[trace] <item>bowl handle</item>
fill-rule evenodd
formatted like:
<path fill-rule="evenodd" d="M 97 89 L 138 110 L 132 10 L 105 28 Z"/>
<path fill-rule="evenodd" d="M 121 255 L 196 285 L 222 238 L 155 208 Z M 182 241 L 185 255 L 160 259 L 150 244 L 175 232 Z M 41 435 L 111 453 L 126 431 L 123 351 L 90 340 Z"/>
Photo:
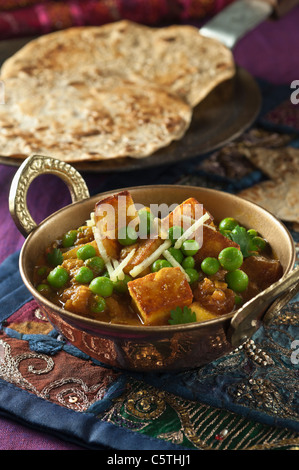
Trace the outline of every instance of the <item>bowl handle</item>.
<path fill-rule="evenodd" d="M 267 324 L 274 314 L 281 310 L 299 291 L 299 265 L 292 270 L 292 271 L 285 275 L 278 281 L 273 284 L 265 290 L 246 303 L 238 310 L 236 312 L 232 319 L 228 334 L 228 338 L 233 347 L 237 347 L 250 338 L 259 327 L 263 318 Z M 265 313 L 265 305 L 269 305 L 269 306 Z"/>
<path fill-rule="evenodd" d="M 89 190 L 81 174 L 73 167 L 69 164 L 58 159 L 46 156 L 38 155 L 32 155 L 25 160 L 19 168 L 12 181 L 9 196 L 9 207 L 10 213 L 18 229 L 25 237 L 31 233 L 35 229 L 37 225 L 32 218 L 27 206 L 27 193 L 31 183 L 39 175 L 48 173 L 58 175 L 67 185 L 71 195 L 72 203 L 89 197 Z"/>

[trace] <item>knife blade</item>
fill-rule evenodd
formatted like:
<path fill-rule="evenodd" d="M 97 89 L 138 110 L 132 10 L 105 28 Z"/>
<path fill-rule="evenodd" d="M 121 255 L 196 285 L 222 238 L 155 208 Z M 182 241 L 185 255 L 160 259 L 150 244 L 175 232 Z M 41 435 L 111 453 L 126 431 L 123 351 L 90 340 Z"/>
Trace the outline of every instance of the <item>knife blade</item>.
<path fill-rule="evenodd" d="M 299 3 L 298 0 L 237 0 L 226 7 L 219 13 L 209 21 L 199 30 L 201 34 L 207 37 L 215 38 L 232 50 L 238 41 L 247 33 L 255 28 L 264 21 L 270 17 L 277 18 L 284 15 Z"/>

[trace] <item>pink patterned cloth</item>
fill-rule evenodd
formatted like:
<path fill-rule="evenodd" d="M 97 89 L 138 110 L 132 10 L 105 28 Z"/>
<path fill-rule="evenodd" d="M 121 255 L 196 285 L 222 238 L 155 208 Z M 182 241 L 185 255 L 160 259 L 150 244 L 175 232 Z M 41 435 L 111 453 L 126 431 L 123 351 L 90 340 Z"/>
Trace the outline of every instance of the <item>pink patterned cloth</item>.
<path fill-rule="evenodd" d="M 200 20 L 215 14 L 234 0 L 89 0 L 85 1 L 79 0 L 60 1 L 14 0 L 0 1 L 0 39 L 43 34 L 73 26 L 92 25 L 100 25 L 122 19 L 126 19 L 145 24 L 153 25 Z"/>

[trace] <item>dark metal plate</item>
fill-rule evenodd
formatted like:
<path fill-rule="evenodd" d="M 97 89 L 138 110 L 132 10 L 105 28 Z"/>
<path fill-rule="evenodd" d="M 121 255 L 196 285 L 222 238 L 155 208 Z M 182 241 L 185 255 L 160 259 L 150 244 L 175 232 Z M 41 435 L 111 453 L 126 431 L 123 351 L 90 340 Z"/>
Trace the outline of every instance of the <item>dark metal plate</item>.
<path fill-rule="evenodd" d="M 235 139 L 245 131 L 255 120 L 259 112 L 262 100 L 259 88 L 255 80 L 246 70 L 238 67 L 234 78 L 226 81 L 215 88 L 194 110 L 191 124 L 183 139 L 175 141 L 168 146 L 159 150 L 150 156 L 142 159 L 124 158 L 101 161 L 92 161 L 72 164 L 80 171 L 95 172 L 103 172 L 126 171 L 176 163 L 199 156 L 214 150 Z M 0 42 L 0 64 L 29 40 L 23 40 L 4 41 Z M 0 156 L 0 163 L 8 165 L 19 166 L 24 160 Z"/>

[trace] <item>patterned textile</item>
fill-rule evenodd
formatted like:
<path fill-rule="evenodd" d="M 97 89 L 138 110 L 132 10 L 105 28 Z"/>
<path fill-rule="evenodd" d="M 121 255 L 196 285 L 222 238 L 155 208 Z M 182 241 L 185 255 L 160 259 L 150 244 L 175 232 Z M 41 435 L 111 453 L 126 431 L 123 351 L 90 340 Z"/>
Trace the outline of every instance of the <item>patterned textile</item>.
<path fill-rule="evenodd" d="M 299 325 L 299 301 L 295 299 L 266 325 L 259 330 L 252 339 L 232 353 L 202 368 L 188 372 L 151 374 L 131 373 L 111 369 L 100 364 L 71 345 L 52 328 L 42 314 L 35 301 L 30 299 L 28 293 L 25 303 L 19 308 L 15 308 L 21 296 L 15 297 L 15 288 L 10 294 L 12 305 L 1 313 L 2 323 L 0 338 L 0 404 L 1 413 L 19 417 L 30 426 L 35 426 L 89 448 L 136 449 L 187 449 L 191 450 L 226 449 L 293 449 L 299 445 L 298 370 L 298 352 L 292 346 L 298 337 Z M 13 271 L 18 276 L 17 253 L 5 261 L 2 269 Z M 13 314 L 4 319 L 5 313 L 15 309 Z M 26 289 L 20 284 L 20 288 L 26 299 Z M 2 288 L 8 282 L 2 280 Z"/>
<path fill-rule="evenodd" d="M 43 34 L 73 26 L 92 25 L 100 25 L 122 19 L 126 19 L 150 25 L 156 25 L 199 20 L 215 14 L 234 0 L 86 0 L 52 1 L 24 0 L 6 0 L 0 2 L 0 39 Z"/>
<path fill-rule="evenodd" d="M 0 339 L 0 412 L 5 416 L 15 417 L 25 423 L 90 449 L 146 450 L 275 449 L 299 449 L 299 435 L 298 376 L 299 370 L 299 295 L 262 325 L 251 339 L 231 353 L 199 369 L 176 373 L 145 374 L 115 370 L 97 362 L 71 345 L 52 328 L 23 284 L 18 271 L 18 252 L 5 260 L 0 267 L 1 306 L 0 311 L 1 330 Z M 255 184 L 261 184 L 269 178 L 260 167 L 253 165 L 251 155 L 258 150 L 285 152 L 299 147 L 299 134 L 297 125 L 290 125 L 289 116 L 297 113 L 286 99 L 289 90 L 260 83 L 265 98 L 262 113 L 255 126 L 234 142 L 217 151 L 184 165 L 165 170 L 157 169 L 151 170 L 159 173 L 158 182 L 202 185 L 236 193 Z M 293 236 L 299 254 L 299 235 L 298 224 L 285 221 Z M 97 185 L 105 185 L 105 177 L 99 181 L 98 176 L 90 176 L 97 179 Z M 126 185 L 136 184 L 127 174 Z"/>

